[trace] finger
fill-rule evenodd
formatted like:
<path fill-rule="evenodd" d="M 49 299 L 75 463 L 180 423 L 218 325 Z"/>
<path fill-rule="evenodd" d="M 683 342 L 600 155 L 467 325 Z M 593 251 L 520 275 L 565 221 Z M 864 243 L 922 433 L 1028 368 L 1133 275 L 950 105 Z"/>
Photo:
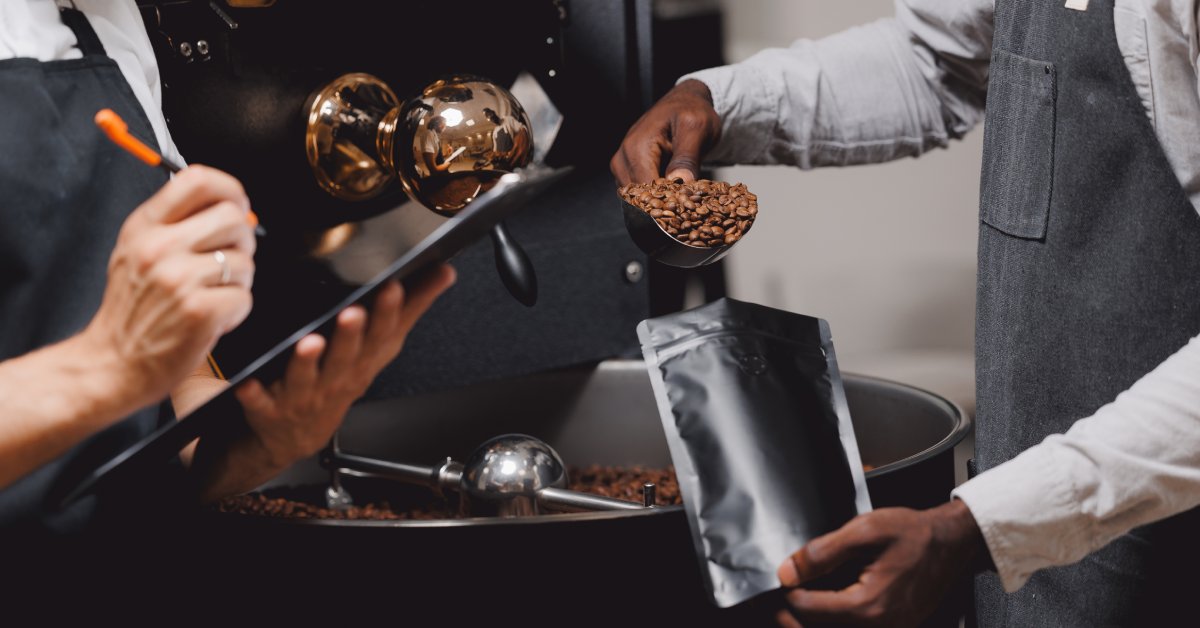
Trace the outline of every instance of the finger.
<path fill-rule="evenodd" d="M 612 159 L 608 161 L 608 172 L 612 172 L 612 178 L 617 181 L 617 187 L 622 187 L 629 184 L 629 169 L 625 167 L 625 157 L 622 153 L 626 146 L 620 146 L 617 152 L 613 152 Z"/>
<path fill-rule="evenodd" d="M 220 251 L 225 260 L 223 265 L 214 252 L 198 253 L 193 254 L 191 263 L 199 268 L 197 274 L 201 277 L 200 284 L 206 287 L 240 287 L 248 290 L 252 285 L 255 272 L 255 265 L 253 259 L 246 254 L 233 249 Z M 222 282 L 225 265 L 229 268 L 228 281 Z"/>
<path fill-rule="evenodd" d="M 399 327 L 399 333 L 407 334 L 415 326 L 416 322 L 429 308 L 436 299 L 456 281 L 456 272 L 451 266 L 443 264 L 439 268 L 432 272 L 404 295 L 404 306 L 400 316 Z"/>
<path fill-rule="evenodd" d="M 241 183 L 229 174 L 203 166 L 195 165 L 187 168 L 176 175 L 143 205 L 139 209 L 153 222 L 165 224 L 175 223 L 207 207 L 223 201 L 233 201 L 247 211 L 251 208 Z"/>
<path fill-rule="evenodd" d="M 311 334 L 302 338 L 296 345 L 291 359 L 286 370 L 285 379 L 288 389 L 292 390 L 303 391 L 311 389 L 317 382 L 319 375 L 319 364 L 320 358 L 326 347 L 326 340 L 318 334 Z"/>
<path fill-rule="evenodd" d="M 235 390 L 235 395 L 243 407 L 247 415 L 266 416 L 273 416 L 277 413 L 275 399 L 267 391 L 258 379 L 251 379 Z"/>
<path fill-rule="evenodd" d="M 864 515 L 854 519 L 841 528 L 811 541 L 790 557 L 779 569 L 777 574 L 784 586 L 794 587 L 830 572 L 866 548 L 878 545 L 886 541 L 888 534 L 874 522 L 871 515 Z"/>
<path fill-rule="evenodd" d="M 170 227 L 173 231 L 183 232 L 180 238 L 189 251 L 204 252 L 231 248 L 244 251 L 252 255 L 257 245 L 253 229 L 246 220 L 245 210 L 232 201 L 223 201 L 194 214 Z"/>
<path fill-rule="evenodd" d="M 706 120 L 696 114 L 691 114 L 686 111 L 673 118 L 670 137 L 672 157 L 666 167 L 667 179 L 682 178 L 687 182 L 695 180 L 698 176 L 704 148 L 707 138 Z"/>
<path fill-rule="evenodd" d="M 337 377 L 355 366 L 360 356 L 363 342 L 363 331 L 366 325 L 367 314 L 361 306 L 353 305 L 340 312 L 337 318 L 336 328 L 331 339 L 322 368 L 322 372 L 325 377 Z"/>
<path fill-rule="evenodd" d="M 803 628 L 802 626 L 792 613 L 786 609 L 780 609 L 775 616 L 776 623 L 783 628 Z"/>
<path fill-rule="evenodd" d="M 248 315 L 252 306 L 252 297 L 248 289 L 242 286 L 228 285 L 196 290 L 185 298 L 182 305 L 196 321 L 203 321 L 203 325 L 211 337 L 210 348 L 220 336 L 231 331 L 243 322 Z M 217 265 L 210 260 L 210 264 Z"/>
<path fill-rule="evenodd" d="M 681 180 L 685 183 L 690 183 L 696 180 L 697 176 L 692 170 L 684 168 L 676 168 L 672 170 L 669 169 L 665 177 L 670 180 Z"/>
<path fill-rule="evenodd" d="M 252 257 L 232 250 L 221 251 L 224 263 L 213 252 L 203 253 L 177 252 L 166 257 L 149 269 L 146 279 L 160 290 L 173 292 L 185 299 L 192 293 L 208 288 L 225 287 L 234 288 L 245 291 L 252 285 L 255 269 Z M 222 283 L 224 267 L 229 267 L 229 276 L 227 282 Z"/>
<path fill-rule="evenodd" d="M 619 186 L 625 186 L 632 182 L 629 164 L 626 154 L 626 147 L 623 143 L 620 149 L 614 155 L 610 161 L 610 170 Z"/>
<path fill-rule="evenodd" d="M 842 623 L 863 616 L 869 596 L 864 586 L 857 583 L 841 591 L 819 591 L 803 589 L 795 589 L 787 593 L 786 598 L 794 615 L 802 622 L 821 622 Z"/>
<path fill-rule="evenodd" d="M 660 167 L 668 140 L 663 133 L 658 133 L 649 140 L 645 140 L 635 145 L 628 155 L 630 166 L 630 176 L 634 182 L 649 182 L 659 177 L 661 172 Z"/>
<path fill-rule="evenodd" d="M 403 291 L 398 281 L 388 281 L 377 294 L 368 322 L 368 327 L 364 345 L 368 351 L 375 349 L 380 349 L 386 352 L 394 345 L 399 344 L 396 339 L 403 302 Z"/>

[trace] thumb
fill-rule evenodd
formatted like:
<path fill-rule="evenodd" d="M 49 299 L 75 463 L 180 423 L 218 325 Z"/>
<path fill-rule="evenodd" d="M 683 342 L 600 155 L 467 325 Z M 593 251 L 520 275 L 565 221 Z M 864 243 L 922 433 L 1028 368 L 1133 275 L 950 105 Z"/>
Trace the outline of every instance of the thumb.
<path fill-rule="evenodd" d="M 705 122 L 697 122 L 686 116 L 680 116 L 673 121 L 671 131 L 671 146 L 672 156 L 665 169 L 666 177 L 673 180 L 681 177 L 686 182 L 694 181 L 698 177 L 705 145 L 708 140 Z"/>
<path fill-rule="evenodd" d="M 777 574 L 782 585 L 788 587 L 795 587 L 829 573 L 860 553 L 866 548 L 876 546 L 886 540 L 867 515 L 855 518 L 840 529 L 812 540 L 798 551 L 793 554 L 779 567 Z"/>

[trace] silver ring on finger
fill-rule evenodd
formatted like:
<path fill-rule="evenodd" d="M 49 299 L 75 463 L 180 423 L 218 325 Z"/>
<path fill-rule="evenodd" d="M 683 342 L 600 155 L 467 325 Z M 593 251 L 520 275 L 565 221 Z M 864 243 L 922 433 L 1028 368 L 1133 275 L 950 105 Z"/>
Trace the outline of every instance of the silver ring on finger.
<path fill-rule="evenodd" d="M 227 286 L 230 282 L 232 274 L 232 269 L 229 260 L 222 250 L 213 251 L 213 255 L 215 259 L 220 266 L 220 271 L 219 286 Z"/>

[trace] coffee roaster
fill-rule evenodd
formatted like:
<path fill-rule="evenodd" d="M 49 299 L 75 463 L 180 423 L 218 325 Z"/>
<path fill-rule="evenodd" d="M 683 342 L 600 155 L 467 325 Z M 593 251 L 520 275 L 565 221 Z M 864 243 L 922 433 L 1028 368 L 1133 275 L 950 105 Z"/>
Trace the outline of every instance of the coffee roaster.
<path fill-rule="evenodd" d="M 411 3 L 367 2 L 212 2 L 198 1 L 140 3 L 162 73 L 164 107 L 175 140 L 186 160 L 226 169 L 244 182 L 254 207 L 272 235 L 260 243 L 255 288 L 255 311 L 250 320 L 221 343 L 215 355 L 226 371 L 237 371 L 290 330 L 295 330 L 344 286 L 306 261 L 312 250 L 336 245 L 358 221 L 387 213 L 418 239 L 444 220 L 405 196 L 405 177 L 390 162 L 391 150 L 377 151 L 378 120 L 448 76 L 473 75 L 508 88 L 525 72 L 562 116 L 561 132 L 541 160 L 550 167 L 574 167 L 574 174 L 507 222 L 507 238 L 522 248 L 536 274 L 537 304 L 528 308 L 509 296 L 492 242 L 482 241 L 455 259 L 461 281 L 420 324 L 400 359 L 379 378 L 371 397 L 404 395 L 597 360 L 635 350 L 634 324 L 648 314 L 647 262 L 625 233 L 606 164 L 624 130 L 651 100 L 649 53 L 650 2 L 571 1 Z M 340 87 L 364 96 L 324 127 L 312 124 L 312 116 Z M 336 155 L 320 155 L 319 134 L 334 129 L 343 139 L 368 119 L 372 124 L 360 141 L 340 143 Z M 522 165 L 509 160 L 495 170 Z"/>

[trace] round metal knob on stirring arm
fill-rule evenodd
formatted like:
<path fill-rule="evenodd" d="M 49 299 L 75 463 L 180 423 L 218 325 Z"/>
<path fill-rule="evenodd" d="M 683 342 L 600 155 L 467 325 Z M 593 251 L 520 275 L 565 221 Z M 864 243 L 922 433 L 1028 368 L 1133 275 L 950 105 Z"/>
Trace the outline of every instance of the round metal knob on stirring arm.
<path fill-rule="evenodd" d="M 431 487 L 440 492 L 446 489 L 458 491 L 461 497 L 460 507 L 465 515 L 513 517 L 540 514 L 544 512 L 572 512 L 626 510 L 643 510 L 644 504 L 566 489 L 567 475 L 565 465 L 553 448 L 535 437 L 519 434 L 497 436 L 479 446 L 464 465 L 447 458 L 439 466 L 423 466 L 392 462 L 345 453 L 330 447 L 322 454 L 321 465 L 327 469 L 339 469 L 343 472 L 389 478 L 394 480 Z"/>
<path fill-rule="evenodd" d="M 519 434 L 509 434 L 496 437 L 482 444 L 464 464 L 461 481 L 462 495 L 469 503 L 470 513 L 477 515 L 491 514 L 504 517 L 534 515 L 540 512 L 538 494 L 542 489 L 565 487 L 567 479 L 565 464 L 555 451 L 545 443 L 535 438 Z"/>

